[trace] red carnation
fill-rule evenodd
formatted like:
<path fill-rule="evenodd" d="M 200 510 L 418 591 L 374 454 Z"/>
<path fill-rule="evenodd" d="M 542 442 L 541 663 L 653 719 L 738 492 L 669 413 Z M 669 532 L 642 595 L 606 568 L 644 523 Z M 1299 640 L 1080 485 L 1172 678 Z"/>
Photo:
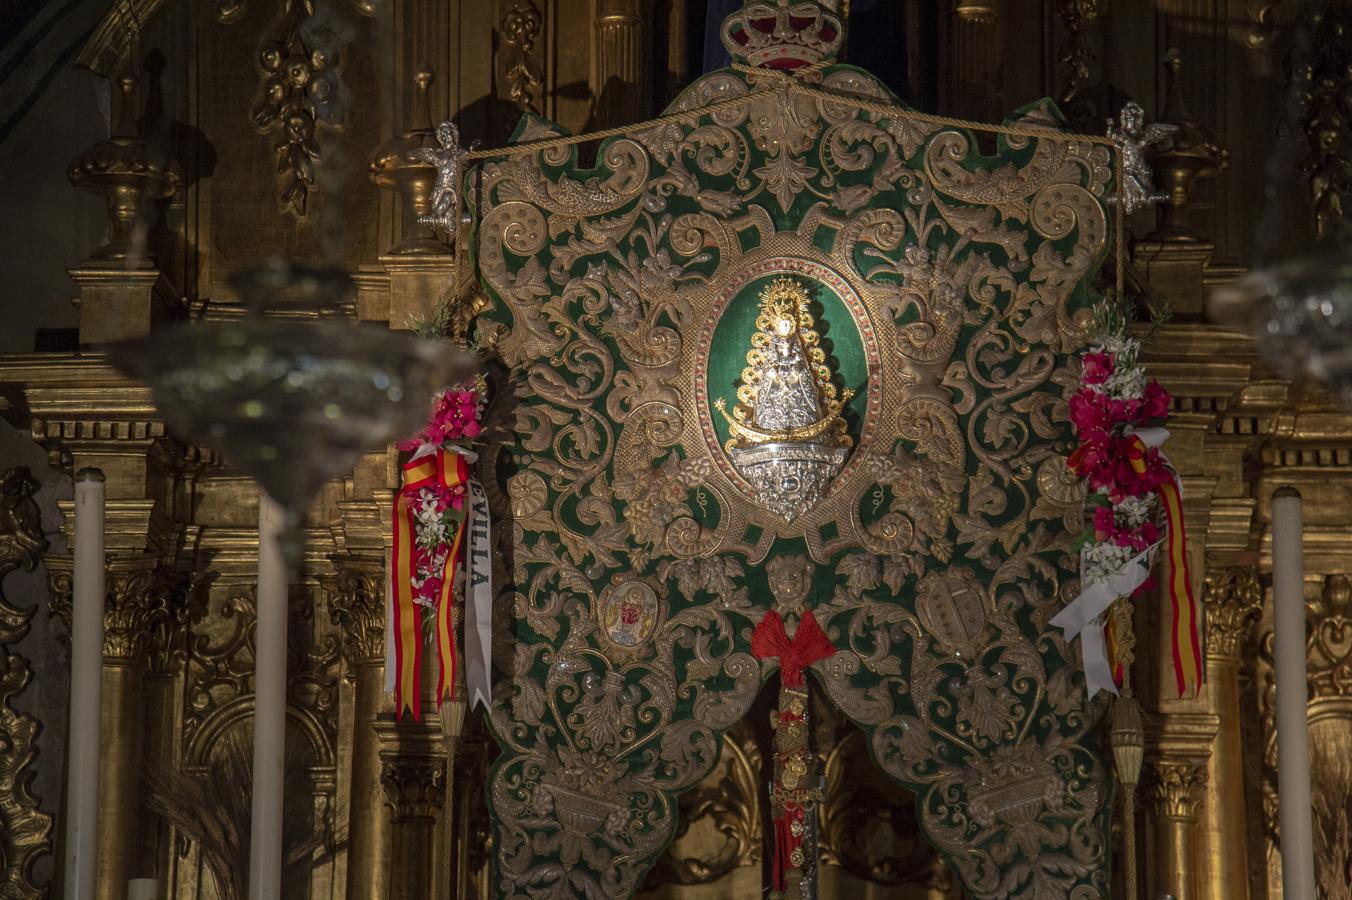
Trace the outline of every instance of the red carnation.
<path fill-rule="evenodd" d="M 1103 405 L 1104 397 L 1092 391 L 1082 390 L 1071 397 L 1069 404 L 1069 418 L 1079 436 L 1096 429 L 1105 430 L 1110 424 Z"/>
<path fill-rule="evenodd" d="M 1167 417 L 1169 408 L 1170 396 L 1166 390 L 1155 380 L 1151 379 L 1147 384 L 1144 390 L 1142 404 L 1142 415 L 1147 419 L 1163 419 Z"/>
<path fill-rule="evenodd" d="M 1099 506 L 1094 510 L 1093 524 L 1096 540 L 1100 542 L 1107 540 L 1113 533 L 1116 526 L 1114 514 L 1112 508 L 1107 506 Z"/>
<path fill-rule="evenodd" d="M 1084 384 L 1091 385 L 1103 384 L 1115 371 L 1115 361 L 1113 355 L 1105 352 L 1085 354 L 1083 358 L 1084 368 L 1082 379 Z"/>

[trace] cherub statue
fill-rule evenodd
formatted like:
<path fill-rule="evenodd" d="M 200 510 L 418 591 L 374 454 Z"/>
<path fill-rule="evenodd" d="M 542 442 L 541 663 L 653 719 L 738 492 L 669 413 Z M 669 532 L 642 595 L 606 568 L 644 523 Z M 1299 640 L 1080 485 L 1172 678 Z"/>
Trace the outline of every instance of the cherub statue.
<path fill-rule="evenodd" d="M 454 235 L 461 220 L 459 189 L 466 152 L 459 142 L 458 128 L 450 121 L 443 121 L 437 128 L 435 133 L 439 148 L 424 147 L 413 151 L 411 155 L 414 159 L 435 166 L 437 173 L 431 199 L 431 213 L 418 217 L 418 223 Z"/>
<path fill-rule="evenodd" d="M 1121 110 L 1118 123 L 1108 120 L 1107 137 L 1113 141 L 1122 159 L 1123 184 L 1119 196 L 1125 213 L 1129 214 L 1165 198 L 1155 193 L 1151 170 L 1145 158 L 1145 149 L 1158 143 L 1176 130 L 1178 126 L 1162 123 L 1146 124 L 1144 112 L 1140 105 L 1133 101 L 1127 103 Z"/>

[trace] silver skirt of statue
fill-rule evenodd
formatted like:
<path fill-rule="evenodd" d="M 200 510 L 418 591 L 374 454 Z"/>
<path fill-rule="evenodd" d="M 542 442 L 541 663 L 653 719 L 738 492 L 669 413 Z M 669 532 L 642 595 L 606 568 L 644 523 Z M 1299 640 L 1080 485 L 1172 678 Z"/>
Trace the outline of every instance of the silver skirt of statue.
<path fill-rule="evenodd" d="M 824 497 L 831 482 L 840 471 L 849 454 L 848 448 L 813 442 L 773 442 L 746 448 L 734 448 L 729 452 L 736 470 L 756 489 L 758 503 L 787 522 L 792 521 L 812 507 Z"/>

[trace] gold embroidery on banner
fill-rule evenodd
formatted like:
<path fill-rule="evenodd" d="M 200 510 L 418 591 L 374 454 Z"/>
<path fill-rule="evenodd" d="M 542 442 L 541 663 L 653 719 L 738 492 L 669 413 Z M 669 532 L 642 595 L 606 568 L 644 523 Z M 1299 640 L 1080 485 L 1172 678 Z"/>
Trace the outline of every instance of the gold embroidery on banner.
<path fill-rule="evenodd" d="M 1069 313 L 1072 293 L 1105 248 L 1108 150 L 1093 144 L 1039 142 L 1023 163 L 988 169 L 963 165 L 973 148 L 966 134 L 883 117 L 817 97 L 774 91 L 693 124 L 662 124 L 605 145 L 595 172 L 566 176 L 567 150 L 485 164 L 479 173 L 478 265 L 497 303 L 493 342 L 514 377 L 503 417 L 514 468 L 494 506 L 511 514 L 499 534 L 514 569 L 500 600 L 519 629 L 505 656 L 492 720 L 505 752 L 491 779 L 503 896 L 553 890 L 602 897 L 629 896 L 650 859 L 676 832 L 674 795 L 711 771 L 723 731 L 745 714 L 760 684 L 760 665 L 742 649 L 769 598 L 748 596 L 748 567 L 763 564 L 776 538 L 802 539 L 805 556 L 775 558 L 766 571 L 775 601 L 802 607 L 816 566 L 835 564 L 836 590 L 815 608 L 839 653 L 815 666 L 833 703 L 870 732 L 871 753 L 886 774 L 917 787 L 917 819 L 976 896 L 995 896 L 1004 866 L 1021 856 L 1030 878 L 1087 885 L 1076 898 L 1107 896 L 1092 886 L 1106 853 L 1099 822 L 1107 788 L 1087 736 L 1100 710 L 1086 705 L 1070 648 L 1044 623 L 1075 591 L 1066 526 L 1078 516 L 1078 490 L 1061 469 L 1065 397 L 1076 381 L 1059 356 L 1078 345 L 1084 322 Z M 729 300 L 756 279 L 783 276 L 828 286 L 847 308 L 864 350 L 867 378 L 853 451 L 821 501 L 788 523 L 759 505 L 716 438 L 711 400 L 736 386 L 707 384 L 712 332 Z M 746 92 L 743 79 L 720 72 L 699 81 L 677 102 L 682 109 Z M 827 86 L 884 97 L 884 89 L 861 72 L 828 72 Z M 816 201 L 792 228 L 776 220 L 806 194 Z M 871 208 L 883 193 L 905 195 L 905 206 Z M 694 198 L 699 212 L 670 212 L 674 197 Z M 864 688 L 852 676 L 864 670 L 881 680 Z M 915 604 L 878 601 L 916 590 Z M 1052 709 L 1060 732 L 1036 723 Z"/>

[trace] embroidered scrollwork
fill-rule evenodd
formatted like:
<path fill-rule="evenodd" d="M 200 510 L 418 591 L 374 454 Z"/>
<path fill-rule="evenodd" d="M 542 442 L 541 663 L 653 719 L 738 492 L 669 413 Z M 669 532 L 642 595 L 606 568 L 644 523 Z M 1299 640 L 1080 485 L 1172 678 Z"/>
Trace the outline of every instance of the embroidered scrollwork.
<path fill-rule="evenodd" d="M 1101 710 L 1086 705 L 1072 652 L 1044 623 L 1076 588 L 1069 534 L 1078 521 L 1077 487 L 1064 477 L 1065 391 L 1076 383 L 1067 354 L 1081 338 L 1082 280 L 1106 250 L 1105 194 L 1111 169 L 1104 148 L 1080 142 L 1001 138 L 996 157 L 980 155 L 970 135 L 812 95 L 762 88 L 726 70 L 698 80 L 672 107 L 683 111 L 745 95 L 748 100 L 691 121 L 645 127 L 600 146 L 595 169 L 579 169 L 571 152 L 555 149 L 485 164 L 477 174 L 477 259 L 492 305 L 481 321 L 518 387 L 489 419 L 503 422 L 505 450 L 491 464 L 510 570 L 498 602 L 512 613 L 491 722 L 504 752 L 490 776 L 502 897 L 628 897 L 677 830 L 677 796 L 713 769 L 725 731 L 750 709 L 764 672 L 749 650 L 751 630 L 777 598 L 789 608 L 812 608 L 838 652 L 812 668 L 829 699 L 858 726 L 877 766 L 917 794 L 917 822 L 975 897 L 1106 898 L 1106 783 L 1088 732 Z M 818 504 L 788 522 L 767 512 L 727 456 L 712 401 L 733 395 L 752 326 L 734 334 L 745 304 L 775 277 L 805 285 L 839 389 L 852 450 Z M 826 68 L 822 84 L 855 97 L 890 98 L 866 73 Z M 555 132 L 533 119 L 520 138 Z M 1040 106 L 1026 114 L 1053 122 L 1056 111 Z"/>

